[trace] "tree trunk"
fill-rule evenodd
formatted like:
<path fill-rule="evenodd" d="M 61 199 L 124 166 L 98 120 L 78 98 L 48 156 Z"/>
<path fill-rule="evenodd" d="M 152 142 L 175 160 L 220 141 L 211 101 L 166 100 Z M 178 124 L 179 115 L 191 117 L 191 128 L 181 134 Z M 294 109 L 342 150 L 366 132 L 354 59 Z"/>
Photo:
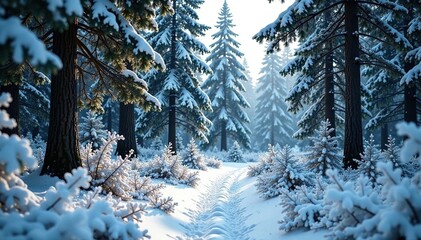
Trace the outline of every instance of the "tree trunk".
<path fill-rule="evenodd" d="M 325 115 L 325 119 L 323 120 L 328 120 L 330 123 L 330 125 L 333 130 L 330 134 L 331 138 L 336 136 L 336 119 L 334 105 L 335 101 L 334 96 L 334 86 L 333 65 L 333 58 L 332 53 L 331 53 L 326 56 L 325 61 Z M 330 51 L 330 44 L 328 45 L 329 47 L 325 50 Z"/>
<path fill-rule="evenodd" d="M 19 124 L 19 109 L 20 111 L 19 85 L 15 84 L 11 84 L 4 86 L 0 86 L 0 95 L 5 92 L 10 93 L 11 97 L 12 97 L 12 101 L 7 108 L 5 107 L 0 108 L 4 110 L 9 114 L 9 117 L 15 119 L 16 123 L 17 123 L 16 127 L 12 129 L 6 128 L 1 129 L 1 132 L 7 134 L 7 135 L 11 135 L 15 134 L 19 136 L 20 135 Z"/>
<path fill-rule="evenodd" d="M 384 123 L 381 128 L 381 150 L 384 151 L 388 148 L 386 146 L 388 142 L 388 124 L 386 123 Z"/>
<path fill-rule="evenodd" d="M 53 52 L 63 61 L 63 68 L 51 77 L 51 83 L 50 117 L 46 152 L 44 160 L 44 164 L 42 168 L 41 175 L 46 174 L 63 179 L 66 172 L 70 172 L 73 169 L 81 166 L 81 159 L 79 149 L 78 122 L 77 101 L 77 83 L 75 74 L 77 53 L 77 18 L 74 22 L 69 24 L 68 30 L 61 32 L 55 31 L 53 34 Z"/>
<path fill-rule="evenodd" d="M 227 145 L 227 139 L 226 120 L 223 120 L 221 123 L 221 151 L 226 151 L 228 150 Z"/>
<path fill-rule="evenodd" d="M 412 122 L 418 125 L 417 116 L 417 103 L 416 90 L 417 92 L 416 86 L 414 82 L 407 84 L 405 82 L 404 87 L 404 121 L 407 122 Z M 414 63 L 412 62 L 406 62 L 405 65 L 405 72 L 407 72 L 414 67 Z"/>
<path fill-rule="evenodd" d="M 134 108 L 134 104 L 126 104 L 120 101 L 119 131 L 119 135 L 123 135 L 125 139 L 118 141 L 117 145 L 116 154 L 123 157 L 129 154 L 130 150 L 134 149 L 134 156 L 137 156 L 137 149 L 135 137 L 135 121 Z"/>
<path fill-rule="evenodd" d="M 350 167 L 354 169 L 358 167 L 358 165 L 355 159 L 360 159 L 360 155 L 363 151 L 362 122 L 361 115 L 360 69 L 359 56 L 358 18 L 357 11 L 358 13 L 358 3 L 354 0 L 345 1 L 345 29 L 346 33 L 345 40 L 345 79 L 346 83 L 345 104 L 345 128 L 344 151 L 344 168 Z"/>
<path fill-rule="evenodd" d="M 170 91 L 169 100 L 169 116 L 168 139 L 168 144 L 171 144 L 173 153 L 175 154 L 177 153 L 176 136 L 176 107 L 177 93 L 174 91 Z M 170 65 L 171 65 L 170 71 L 176 69 L 176 40 L 177 42 L 176 35 L 177 24 L 176 17 L 176 0 L 173 0 L 173 6 L 174 14 L 172 18 L 172 27 L 171 54 L 171 61 Z"/>

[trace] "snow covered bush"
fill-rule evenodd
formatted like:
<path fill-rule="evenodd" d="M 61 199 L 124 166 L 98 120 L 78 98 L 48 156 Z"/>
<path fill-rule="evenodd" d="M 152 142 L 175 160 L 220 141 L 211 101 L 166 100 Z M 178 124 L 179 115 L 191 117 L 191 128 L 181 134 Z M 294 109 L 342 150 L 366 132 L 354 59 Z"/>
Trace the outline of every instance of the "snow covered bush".
<path fill-rule="evenodd" d="M 304 185 L 309 184 L 309 179 L 304 170 L 303 166 L 298 164 L 296 158 L 292 154 L 291 148 L 287 144 L 278 152 L 275 151 L 272 159 L 273 163 L 269 163 L 269 169 L 258 177 L 256 186 L 259 193 L 265 198 L 271 198 L 280 195 L 282 189 L 285 189 L 286 191 L 290 191 L 294 190 L 300 186 Z"/>
<path fill-rule="evenodd" d="M 365 141 L 364 151 L 361 155 L 361 160 L 356 160 L 359 165 L 356 171 L 356 174 L 361 175 L 367 176 L 370 182 L 373 187 L 376 185 L 376 179 L 378 178 L 379 174 L 379 173 L 376 169 L 376 164 L 380 161 L 382 161 L 380 150 L 379 150 L 377 145 L 375 144 L 374 143 L 374 137 L 371 133 L 370 138 L 371 139 Z"/>
<path fill-rule="evenodd" d="M 82 122 L 79 126 L 80 143 L 84 146 L 88 143 L 92 143 L 92 148 L 94 149 L 98 149 L 102 143 L 102 139 L 105 139 L 107 136 L 107 131 L 103 129 L 105 127 L 103 123 L 102 122 L 102 117 L 99 117 L 96 113 L 92 111 L 88 111 L 86 117 L 82 117 Z"/>
<path fill-rule="evenodd" d="M 399 146 L 396 145 L 395 140 L 392 136 L 388 136 L 388 143 L 386 144 L 386 148 L 382 153 L 382 158 L 383 158 L 385 162 L 391 162 L 394 169 L 398 169 L 398 168 L 402 169 L 402 173 L 404 177 L 411 177 L 417 172 L 421 170 L 420 168 L 421 164 L 416 161 L 410 161 L 403 163 L 405 162 L 400 161 L 400 154 L 401 150 Z"/>
<path fill-rule="evenodd" d="M 31 147 L 33 150 L 33 156 L 37 159 L 38 165 L 38 167 L 41 167 L 43 164 L 46 148 L 46 143 L 42 138 L 40 134 L 38 134 L 31 142 Z"/>
<path fill-rule="evenodd" d="M 110 193 L 115 196 L 117 196 L 123 200 L 130 200 L 133 198 L 148 201 L 151 207 L 159 208 L 166 212 L 170 212 L 174 210 L 175 203 L 169 198 L 163 198 L 161 191 L 165 186 L 161 184 L 156 185 L 151 183 L 150 178 L 145 177 L 141 177 L 138 171 L 139 162 L 137 159 L 131 158 L 131 153 L 123 158 L 120 155 L 113 158 L 112 154 L 117 142 L 124 138 L 114 133 L 110 133 L 107 139 L 103 140 L 103 142 L 99 147 L 99 149 L 93 150 L 91 142 L 81 149 L 82 161 L 83 166 L 88 169 L 89 174 L 92 179 L 92 187 L 96 188 L 100 186 L 102 193 Z M 165 202 L 165 204 L 156 205 L 156 202 Z"/>
<path fill-rule="evenodd" d="M 227 159 L 228 162 L 238 162 L 236 163 L 244 162 L 243 156 L 242 154 L 242 150 L 238 142 L 236 140 L 233 144 L 233 146 L 229 149 Z"/>
<path fill-rule="evenodd" d="M 157 150 L 161 150 L 165 147 L 164 146 L 160 137 L 156 136 L 158 137 L 155 137 L 150 146 L 151 149 Z"/>
<path fill-rule="evenodd" d="M 205 162 L 207 167 L 216 168 L 220 168 L 222 165 L 222 161 L 212 156 L 208 156 L 210 157 L 205 157 Z"/>
<path fill-rule="evenodd" d="M 0 236 L 4 239 L 99 239 L 143 239 L 146 235 L 146 231 L 141 231 L 134 222 L 125 222 L 122 217 L 117 216 L 107 202 L 102 201 L 83 207 L 75 207 L 74 203 L 80 188 L 88 188 L 90 179 L 85 169 L 79 168 L 65 174 L 65 182 L 59 181 L 56 186 L 49 189 L 43 198 L 37 196 L 31 191 L 27 187 L 18 176 L 25 168 L 32 168 L 36 166 L 36 161 L 29 146 L 29 142 L 14 135 L 10 137 L 0 132 Z M 4 110 L 0 110 L 0 129 L 4 127 L 13 127 L 15 124 Z M 0 106 L 6 106 L 11 100 L 9 94 L 1 94 L 0 99 Z"/>
<path fill-rule="evenodd" d="M 260 175 L 265 172 L 268 172 L 273 164 L 274 160 L 274 158 L 278 155 L 277 151 L 279 151 L 279 146 L 275 146 L 269 145 L 268 150 L 268 151 L 261 156 L 257 165 L 250 165 L 248 168 L 248 176 L 254 177 Z"/>
<path fill-rule="evenodd" d="M 165 148 L 165 149 L 161 156 L 157 156 L 152 160 L 147 162 L 143 162 L 139 164 L 139 168 L 138 170 L 141 176 L 150 177 L 156 179 L 163 179 L 171 184 L 175 184 L 179 183 L 189 185 L 193 187 L 197 185 L 199 179 L 198 176 L 198 172 L 190 172 L 188 168 L 182 165 L 180 158 L 176 155 L 173 155 L 171 148 L 171 144 Z"/>
<path fill-rule="evenodd" d="M 314 131 L 316 136 L 308 138 L 312 141 L 312 146 L 309 146 L 305 155 L 306 161 L 307 159 L 306 167 L 308 170 L 316 174 L 320 174 L 326 177 L 326 169 L 342 169 L 342 159 L 343 157 L 340 153 L 341 150 L 338 146 L 337 137 L 331 137 L 330 134 L 335 129 L 330 128 L 330 124 L 328 120 L 321 122 L 320 128 Z"/>
<path fill-rule="evenodd" d="M 181 154 L 181 160 L 183 165 L 191 169 L 196 169 L 205 170 L 207 169 L 204 157 L 200 152 L 194 140 L 195 139 L 191 139 L 187 147 Z"/>
<path fill-rule="evenodd" d="M 326 183 L 324 183 L 322 179 L 318 179 L 315 187 L 301 186 L 291 192 L 285 189 L 281 189 L 281 196 L 280 194 L 281 202 L 280 204 L 283 208 L 283 219 L 279 221 L 280 225 L 279 229 L 288 232 L 298 228 L 304 228 L 311 229 L 318 228 L 317 224 L 318 224 L 322 216 L 323 208 L 323 202 L 324 190 Z"/>

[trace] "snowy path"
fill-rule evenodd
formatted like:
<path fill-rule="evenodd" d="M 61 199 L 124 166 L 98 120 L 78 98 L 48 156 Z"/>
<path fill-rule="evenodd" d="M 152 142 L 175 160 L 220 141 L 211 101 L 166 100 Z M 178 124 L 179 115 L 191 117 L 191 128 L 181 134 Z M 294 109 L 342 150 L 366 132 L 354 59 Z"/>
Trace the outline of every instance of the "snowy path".
<path fill-rule="evenodd" d="M 211 180 L 207 186 L 195 202 L 194 209 L 190 209 L 188 213 L 190 222 L 182 226 L 185 228 L 185 236 L 176 238 L 181 240 L 200 239 L 246 240 L 250 239 L 249 234 L 255 225 L 247 226 L 244 224 L 249 216 L 245 216 L 245 209 L 241 207 L 241 199 L 238 182 L 239 177 L 248 169 L 245 168 L 229 171 Z"/>

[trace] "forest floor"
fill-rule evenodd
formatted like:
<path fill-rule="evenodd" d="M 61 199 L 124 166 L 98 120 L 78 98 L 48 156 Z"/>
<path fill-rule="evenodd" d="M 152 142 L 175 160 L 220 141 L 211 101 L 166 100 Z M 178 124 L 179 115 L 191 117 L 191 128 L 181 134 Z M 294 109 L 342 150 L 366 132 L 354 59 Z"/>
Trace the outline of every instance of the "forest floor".
<path fill-rule="evenodd" d="M 174 213 L 167 215 L 158 210 L 153 210 L 144 216 L 142 226 L 148 230 L 153 239 L 163 240 L 168 239 L 184 240 L 199 239 L 249 240 L 302 239 L 322 239 L 326 232 L 301 231 L 285 234 L 278 230 L 278 222 L 282 217 L 282 209 L 277 198 L 266 200 L 260 197 L 255 187 L 256 177 L 247 177 L 248 163 L 224 163 L 220 169 L 210 169 L 199 172 L 200 182 L 196 188 L 179 185 L 173 186 L 169 185 L 164 190 L 164 194 L 173 197 L 175 202 L 179 202 Z"/>

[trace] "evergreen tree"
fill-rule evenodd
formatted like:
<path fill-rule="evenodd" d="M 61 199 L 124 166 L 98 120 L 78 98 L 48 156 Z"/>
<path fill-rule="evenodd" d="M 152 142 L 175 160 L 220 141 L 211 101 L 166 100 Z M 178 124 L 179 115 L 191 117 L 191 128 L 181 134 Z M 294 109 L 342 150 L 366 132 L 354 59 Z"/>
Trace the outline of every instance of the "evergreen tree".
<path fill-rule="evenodd" d="M 233 38 L 237 36 L 232 30 L 234 26 L 230 10 L 225 0 L 223 6 L 220 12 L 217 24 L 218 31 L 211 37 L 216 41 L 210 45 L 212 49 L 211 53 L 206 60 L 211 62 L 210 65 L 214 73 L 208 77 L 202 85 L 211 99 L 214 110 L 209 116 L 213 123 L 210 134 L 209 145 L 215 144 L 218 135 L 220 136 L 221 150 L 227 151 L 228 147 L 228 135 L 245 147 L 250 148 L 250 139 L 249 137 L 250 131 L 246 124 L 250 121 L 247 115 L 243 109 L 250 107 L 242 93 L 245 89 L 241 81 L 247 81 L 244 66 L 237 60 L 244 55 L 238 49 L 240 44 Z"/>
<path fill-rule="evenodd" d="M 360 154 L 363 150 L 361 85 L 360 64 L 370 64 L 370 55 L 363 51 L 360 45 L 360 37 L 365 36 L 371 36 L 379 40 L 379 36 L 384 37 L 402 45 L 406 44 L 399 31 L 380 19 L 379 15 L 371 14 L 375 9 L 385 8 L 402 13 L 405 9 L 393 2 L 372 0 L 365 2 L 360 2 L 356 0 L 314 1 L 308 5 L 306 0 L 300 0 L 294 2 L 280 15 L 276 21 L 261 30 L 254 38 L 259 41 L 270 40 L 271 44 L 268 50 L 279 49 L 281 42 L 288 44 L 303 36 L 306 32 L 306 28 L 313 27 L 314 23 L 321 22 L 325 12 L 331 11 L 331 15 L 326 25 L 317 25 L 316 30 L 306 42 L 305 46 L 300 49 L 302 55 L 319 50 L 321 54 L 316 58 L 307 58 L 302 60 L 310 64 L 305 64 L 303 69 L 324 60 L 326 56 L 334 50 L 339 49 L 343 50 L 345 60 L 344 65 L 345 89 L 344 87 L 345 111 L 344 161 L 344 167 L 358 168 L 355 159 L 360 159 Z M 374 36 L 370 35 L 372 29 L 382 29 Z M 326 51 L 320 51 L 327 43 L 333 43 Z"/>
<path fill-rule="evenodd" d="M 250 106 L 249 108 L 244 109 L 245 112 L 249 118 L 256 115 L 256 106 L 257 102 L 256 97 L 256 86 L 253 85 L 253 79 L 251 75 L 250 68 L 246 58 L 244 58 L 243 63 L 245 70 L 244 72 L 246 77 L 248 81 L 247 81 L 243 83 L 245 90 L 244 94 L 243 95 L 245 99 L 246 99 Z M 247 125 L 250 130 L 251 130 L 250 137 L 250 142 L 253 149 L 256 146 L 257 138 L 255 130 L 256 126 L 256 121 L 252 121 L 255 119 L 250 119 L 250 121 Z M 256 150 L 258 149 L 254 149 L 252 150 Z"/>
<path fill-rule="evenodd" d="M 157 27 L 154 20 L 155 8 L 160 6 L 164 11 L 168 11 L 167 1 L 158 0 L 147 3 L 127 1 L 121 2 L 112 2 L 107 0 L 98 2 L 83 1 L 83 12 L 79 13 L 79 18 L 74 18 L 68 21 L 68 28 L 64 31 L 52 31 L 52 50 L 63 62 L 63 68 L 51 77 L 51 106 L 47 145 L 43 168 L 40 174 L 47 174 L 63 178 L 64 174 L 81 165 L 79 148 L 77 108 L 77 78 L 85 86 L 87 80 L 98 79 L 88 92 L 86 88 L 81 88 L 80 96 L 90 108 L 102 110 L 102 96 L 112 91 L 124 102 L 137 103 L 147 108 L 159 108 L 159 102 L 147 92 L 147 83 L 139 78 L 134 72 L 125 68 L 146 69 L 154 65 L 164 66 L 162 59 L 150 46 L 142 36 L 138 34 L 139 29 L 153 29 Z M 88 71 L 77 71 L 80 75 L 76 76 L 76 68 L 83 69 L 88 69 Z"/>
<path fill-rule="evenodd" d="M 79 130 L 80 140 L 81 144 L 84 146 L 89 143 L 92 143 L 92 149 L 96 150 L 100 147 L 104 139 L 108 138 L 107 137 L 107 133 L 104 129 L 104 125 L 102 122 L 102 117 L 98 115 L 94 112 L 92 111 L 88 111 L 86 116 L 82 118 L 82 122 L 79 126 Z"/>
<path fill-rule="evenodd" d="M 379 173 L 376 169 L 376 165 L 382 160 L 380 151 L 379 150 L 377 145 L 375 145 L 374 141 L 374 137 L 371 133 L 370 138 L 371 139 L 365 141 L 365 147 L 364 151 L 361 155 L 361 160 L 358 160 L 359 166 L 357 170 L 357 173 L 361 174 L 367 177 L 368 177 L 370 183 L 371 183 L 372 187 L 374 187 L 376 182 L 379 175 Z"/>
<path fill-rule="evenodd" d="M 287 111 L 287 105 L 284 100 L 287 93 L 286 86 L 286 80 L 280 76 L 279 72 L 281 68 L 281 59 L 277 54 L 273 53 L 264 56 L 263 66 L 259 73 L 263 75 L 259 79 L 259 85 L 257 89 L 258 95 L 256 109 L 257 113 L 256 120 L 257 124 L 256 129 L 260 147 L 263 148 L 269 144 L 273 146 L 277 144 L 281 145 L 285 145 L 289 143 L 293 132 L 292 125 L 293 125 L 293 121 L 290 115 Z"/>
<path fill-rule="evenodd" d="M 196 169 L 205 170 L 207 169 L 204 156 L 201 154 L 196 144 L 194 139 L 191 139 L 186 149 L 182 152 L 181 157 L 181 161 L 184 166 L 186 166 L 191 169 Z"/>
<path fill-rule="evenodd" d="M 328 120 L 322 122 L 318 130 L 316 130 L 316 136 L 309 138 L 312 142 L 312 146 L 308 148 L 306 155 L 307 160 L 306 164 L 306 168 L 310 171 L 314 173 L 326 176 L 326 170 L 331 169 L 340 169 L 342 166 L 341 161 L 343 156 L 339 153 L 341 149 L 338 146 L 337 137 L 331 137 L 331 132 L 335 130 L 329 126 L 331 125 Z"/>
<path fill-rule="evenodd" d="M 142 122 L 141 129 L 142 135 L 146 138 L 152 138 L 161 133 L 167 126 L 168 132 L 168 141 L 173 146 L 172 150 L 176 154 L 178 147 L 176 144 L 176 133 L 179 126 L 196 137 L 206 142 L 209 129 L 211 123 L 204 114 L 204 111 L 211 110 L 210 100 L 204 91 L 200 87 L 200 83 L 196 73 L 211 73 L 209 66 L 199 56 L 209 52 L 203 43 L 198 40 L 198 37 L 203 36 L 209 27 L 198 22 L 198 16 L 196 11 L 204 1 L 202 0 L 173 0 L 174 15 L 170 16 L 159 16 L 157 20 L 160 29 L 157 33 L 152 33 L 148 38 L 151 44 L 157 51 L 161 53 L 167 65 L 167 71 L 160 73 L 153 71 L 149 72 L 146 76 L 150 84 L 150 91 L 156 95 L 162 103 L 162 112 L 147 112 L 138 120 Z"/>
<path fill-rule="evenodd" d="M 241 148 L 237 141 L 235 141 L 232 146 L 229 150 L 228 152 L 227 161 L 231 162 L 235 162 L 239 163 L 240 162 L 244 162 L 244 160 Z"/>

